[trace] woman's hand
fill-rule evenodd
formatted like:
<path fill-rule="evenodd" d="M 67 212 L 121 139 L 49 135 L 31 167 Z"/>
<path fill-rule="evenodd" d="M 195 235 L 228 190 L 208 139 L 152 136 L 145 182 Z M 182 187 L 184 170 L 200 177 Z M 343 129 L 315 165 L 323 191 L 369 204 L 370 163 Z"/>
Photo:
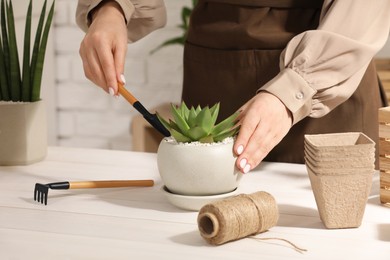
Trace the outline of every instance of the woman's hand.
<path fill-rule="evenodd" d="M 119 5 L 113 1 L 107 1 L 95 9 L 92 15 L 92 22 L 80 46 L 79 52 L 83 63 L 84 72 L 87 78 L 100 87 L 112 95 L 117 95 L 117 82 L 120 81 L 125 84 L 125 80 L 123 75 L 126 52 L 127 52 L 127 30 L 125 18 Z"/>
<path fill-rule="evenodd" d="M 260 92 L 243 106 L 240 109 L 239 121 L 240 127 L 239 134 L 234 145 L 234 152 L 238 155 L 236 162 L 237 167 L 244 173 L 248 172 L 259 164 L 266 156 L 283 138 L 288 132 L 292 125 L 292 119 L 290 111 L 285 106 L 277 97 L 267 92 Z"/>

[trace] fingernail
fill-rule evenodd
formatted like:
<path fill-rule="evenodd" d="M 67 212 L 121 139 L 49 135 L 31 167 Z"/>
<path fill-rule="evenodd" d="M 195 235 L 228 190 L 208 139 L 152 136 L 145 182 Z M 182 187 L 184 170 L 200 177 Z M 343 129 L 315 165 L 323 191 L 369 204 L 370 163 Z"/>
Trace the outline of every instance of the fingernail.
<path fill-rule="evenodd" d="M 125 84 L 126 84 L 126 80 L 124 75 L 122 74 L 121 73 L 120 78 L 122 83 Z"/>
<path fill-rule="evenodd" d="M 236 151 L 239 156 L 243 151 L 244 149 L 243 145 L 240 145 L 237 149 Z"/>
<path fill-rule="evenodd" d="M 115 96 L 115 90 L 114 89 L 110 87 L 109 89 L 109 93 L 111 96 Z"/>
<path fill-rule="evenodd" d="M 245 158 L 240 161 L 240 165 L 241 169 L 244 169 L 245 165 L 246 167 L 247 161 Z"/>
<path fill-rule="evenodd" d="M 248 173 L 250 170 L 251 166 L 248 164 L 246 164 L 243 170 L 244 173 Z"/>

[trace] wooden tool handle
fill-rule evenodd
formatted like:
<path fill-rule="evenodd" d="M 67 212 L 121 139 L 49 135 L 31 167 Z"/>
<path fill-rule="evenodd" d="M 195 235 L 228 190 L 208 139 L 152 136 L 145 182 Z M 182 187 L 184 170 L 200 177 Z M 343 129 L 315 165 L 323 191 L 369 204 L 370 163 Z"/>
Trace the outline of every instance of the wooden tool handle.
<path fill-rule="evenodd" d="M 69 185 L 69 189 L 78 189 L 97 188 L 104 188 L 125 187 L 149 187 L 154 185 L 154 181 L 152 180 L 112 180 L 108 181 L 90 181 L 74 182 L 70 182 Z"/>
<path fill-rule="evenodd" d="M 121 82 L 118 82 L 118 91 L 131 105 L 135 105 L 133 104 L 138 101 L 124 86 Z"/>

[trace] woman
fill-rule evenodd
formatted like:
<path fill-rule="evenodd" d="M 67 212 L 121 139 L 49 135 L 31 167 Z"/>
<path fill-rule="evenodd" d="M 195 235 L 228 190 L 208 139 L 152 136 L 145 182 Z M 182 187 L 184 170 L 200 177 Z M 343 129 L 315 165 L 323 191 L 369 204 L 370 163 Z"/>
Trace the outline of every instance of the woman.
<path fill-rule="evenodd" d="M 237 155 L 237 167 L 246 174 L 263 160 L 304 163 L 303 154 L 304 134 L 356 131 L 364 132 L 374 140 L 378 139 L 377 109 L 384 105 L 385 99 L 379 86 L 372 58 L 382 48 L 388 37 L 390 25 L 390 1 L 342 0 L 200 0 L 192 14 L 184 55 L 183 99 L 189 105 L 221 103 L 221 116 L 225 117 L 237 110 L 242 111 L 239 116 L 241 128 L 233 149 Z M 117 95 L 117 80 L 124 81 L 123 72 L 127 41 L 131 42 L 137 40 L 165 23 L 165 10 L 161 0 L 117 0 L 113 1 L 79 0 L 77 22 L 87 33 L 81 45 L 80 50 L 86 76 L 109 93 Z"/>

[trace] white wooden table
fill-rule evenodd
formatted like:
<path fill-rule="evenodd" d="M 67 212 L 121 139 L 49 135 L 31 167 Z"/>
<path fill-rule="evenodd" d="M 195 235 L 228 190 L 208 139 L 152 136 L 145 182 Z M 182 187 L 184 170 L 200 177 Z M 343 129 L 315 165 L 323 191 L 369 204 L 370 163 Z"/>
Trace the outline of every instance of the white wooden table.
<path fill-rule="evenodd" d="M 381 205 L 379 201 L 379 177 L 376 173 L 371 194 L 368 201 L 362 226 L 354 229 L 326 230 L 320 220 L 306 170 L 304 165 L 273 163 L 263 163 L 259 168 L 244 176 L 239 188 L 239 193 L 250 193 L 262 190 L 271 193 L 279 204 L 280 216 L 278 225 L 257 237 L 278 237 L 287 239 L 308 250 L 302 254 L 295 251 L 289 246 L 279 241 L 259 241 L 247 238 L 219 246 L 211 246 L 200 236 L 196 222 L 197 213 L 181 210 L 168 203 L 161 190 L 161 183 L 158 173 L 155 154 L 117 151 L 50 147 L 48 156 L 44 161 L 28 166 L 0 167 L 0 259 L 199 259 L 370 259 L 390 259 L 390 208 Z M 47 206 L 33 201 L 33 190 L 36 182 L 45 183 L 61 181 L 120 179 L 144 179 L 151 178 L 156 182 L 154 187 L 142 188 L 129 188 L 50 191 Z"/>

